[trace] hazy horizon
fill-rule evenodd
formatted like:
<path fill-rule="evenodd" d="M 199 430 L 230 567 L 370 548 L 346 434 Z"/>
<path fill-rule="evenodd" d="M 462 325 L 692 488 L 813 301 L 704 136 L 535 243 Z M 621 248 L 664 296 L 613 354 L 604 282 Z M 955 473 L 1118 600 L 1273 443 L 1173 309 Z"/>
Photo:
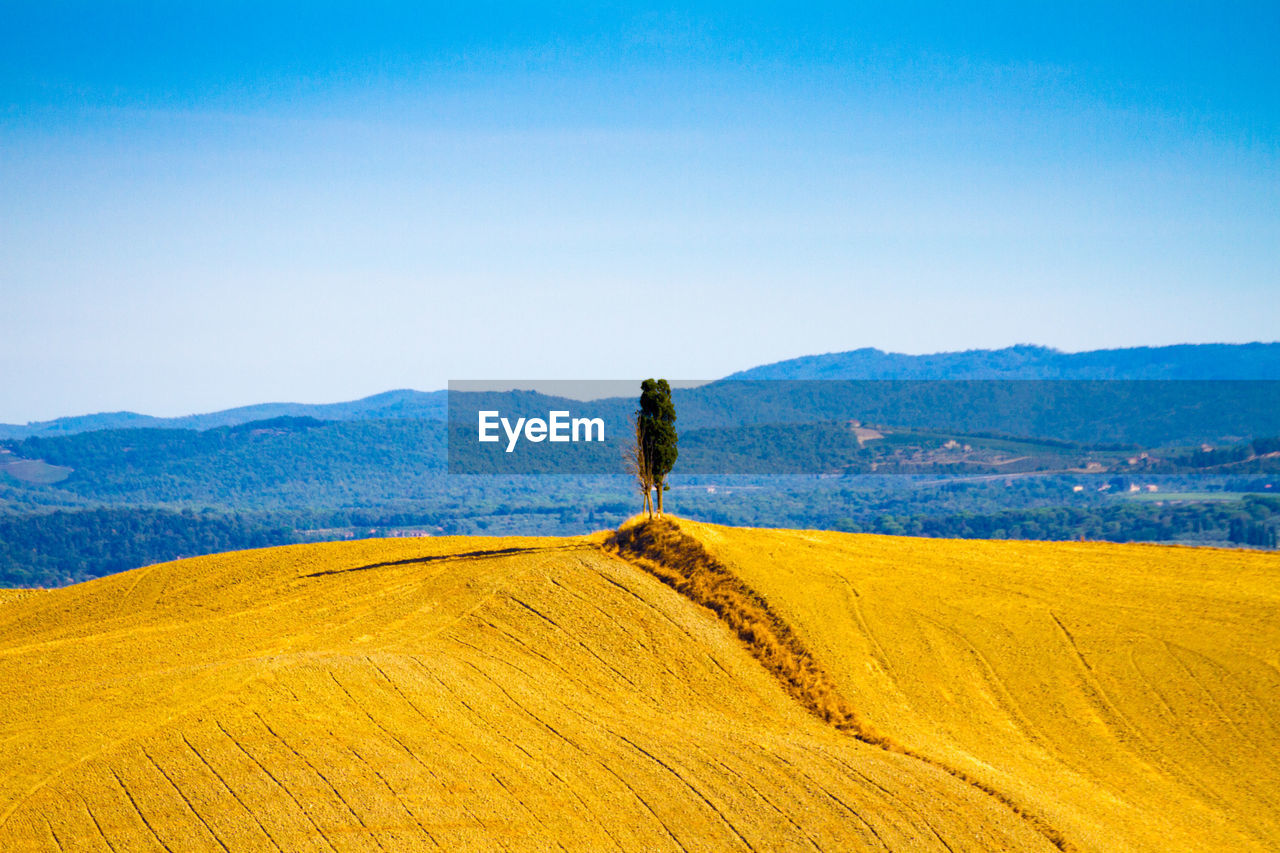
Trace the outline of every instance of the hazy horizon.
<path fill-rule="evenodd" d="M 522 380 L 500 379 L 450 379 L 440 388 L 412 387 L 384 388 L 342 399 L 290 399 L 256 400 L 197 411 L 179 411 L 167 412 L 114 409 L 66 413 L 45 419 L 7 422 L 0 419 L 0 424 L 18 426 L 69 418 L 127 412 L 151 417 L 174 418 L 211 414 L 223 411 L 266 405 L 321 405 L 345 403 L 398 392 L 428 393 L 453 390 L 481 391 L 535 390 L 541 393 L 577 399 L 592 400 L 612 396 L 628 396 L 632 385 L 637 385 L 640 380 L 627 380 L 626 391 L 622 390 L 624 380 L 610 379 L 535 379 Z M 1070 355 L 1101 350 L 1069 350 L 1024 342 L 1000 348 L 972 348 L 968 350 L 951 352 L 988 352 L 1016 347 L 1038 347 Z M 1235 342 L 1209 341 L 1191 344 L 1183 342 L 1166 346 L 1226 345 L 1231 346 L 1280 343 L 1280 341 L 1247 341 Z M 716 381 L 724 376 L 697 380 L 667 378 L 673 388 L 690 388 Z M 881 351 L 886 354 L 914 357 L 949 354 L 948 352 L 908 353 Z M 808 353 L 777 360 L 783 362 L 808 356 L 838 355 L 852 350 L 838 353 Z M 743 370 L 768 364 L 745 365 Z M 1102 349 L 1136 349 L 1144 346 Z"/>

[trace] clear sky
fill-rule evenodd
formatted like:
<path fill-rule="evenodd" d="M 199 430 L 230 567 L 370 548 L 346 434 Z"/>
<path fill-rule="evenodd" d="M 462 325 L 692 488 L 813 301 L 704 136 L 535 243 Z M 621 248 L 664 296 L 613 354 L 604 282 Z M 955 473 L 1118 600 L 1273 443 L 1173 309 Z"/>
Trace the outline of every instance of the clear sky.
<path fill-rule="evenodd" d="M 17 422 L 119 408 L 167 416 L 264 401 L 334 402 L 397 387 L 442 388 L 449 378 L 713 376 L 786 357 L 869 346 L 912 353 L 1036 342 L 1068 350 L 1179 342 L 1277 340 L 1280 328 L 1280 3 L 853 4 L 847 9 L 739 2 L 639 9 L 603 3 L 545 6 L 474 3 L 0 2 L 0 421 Z"/>

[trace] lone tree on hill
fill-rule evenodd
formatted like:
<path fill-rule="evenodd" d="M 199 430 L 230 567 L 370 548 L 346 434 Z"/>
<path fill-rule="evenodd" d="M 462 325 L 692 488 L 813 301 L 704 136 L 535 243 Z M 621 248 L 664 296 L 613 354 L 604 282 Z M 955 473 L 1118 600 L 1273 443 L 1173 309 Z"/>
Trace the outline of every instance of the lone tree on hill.
<path fill-rule="evenodd" d="M 645 508 L 652 515 L 656 511 L 660 516 L 663 512 L 663 493 L 667 488 L 665 478 L 675 464 L 678 454 L 675 425 L 676 415 L 669 384 L 665 379 L 647 379 L 642 384 L 638 410 L 636 414 L 636 448 L 634 454 L 640 485 L 645 494 Z M 651 501 L 649 497 L 650 490 L 656 490 L 656 501 Z"/>

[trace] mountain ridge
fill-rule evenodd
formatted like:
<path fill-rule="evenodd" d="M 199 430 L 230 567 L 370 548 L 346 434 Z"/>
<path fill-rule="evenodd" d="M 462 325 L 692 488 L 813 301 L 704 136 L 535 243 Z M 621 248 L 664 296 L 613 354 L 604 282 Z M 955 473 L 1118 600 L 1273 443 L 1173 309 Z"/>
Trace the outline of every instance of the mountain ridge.
<path fill-rule="evenodd" d="M 730 374 L 722 380 L 765 379 L 1208 379 L 1280 380 L 1280 342 L 1216 343 L 1104 349 L 1071 353 L 1040 345 L 1020 344 L 1000 349 L 977 349 L 917 355 L 887 352 L 870 347 L 834 353 L 808 355 L 749 368 Z M 203 430 L 280 417 L 311 417 L 321 420 L 357 420 L 398 418 L 444 420 L 447 413 L 447 390 L 394 389 L 355 400 L 324 404 L 259 403 L 206 413 L 164 418 L 126 411 L 69 416 L 24 424 L 0 424 L 0 440 L 73 434 L 104 429 L 159 428 Z"/>
<path fill-rule="evenodd" d="M 979 349 L 916 355 L 887 352 L 870 347 L 835 353 L 808 355 L 751 368 L 730 375 L 727 379 L 922 379 L 945 380 L 970 379 L 1116 379 L 1143 380 L 1280 379 L 1280 342 L 1254 342 L 1237 344 L 1213 343 L 1104 349 L 1071 353 L 1044 346 L 1024 344 L 998 349 Z"/>
<path fill-rule="evenodd" d="M 441 390 L 425 392 L 412 389 L 395 389 L 350 401 L 322 404 L 287 403 L 259 403 L 206 413 L 169 417 L 158 417 L 128 411 L 108 412 L 63 417 L 25 424 L 0 424 L 0 440 L 45 436 L 68 435 L 105 429 L 151 428 L 204 430 L 284 417 L 305 417 L 333 421 L 401 418 L 443 420 L 445 416 L 447 391 Z"/>

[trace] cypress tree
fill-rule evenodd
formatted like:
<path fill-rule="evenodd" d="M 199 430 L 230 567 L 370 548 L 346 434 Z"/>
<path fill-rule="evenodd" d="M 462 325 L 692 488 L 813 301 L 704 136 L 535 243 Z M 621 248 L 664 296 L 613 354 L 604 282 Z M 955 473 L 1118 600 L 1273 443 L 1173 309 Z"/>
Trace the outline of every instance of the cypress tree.
<path fill-rule="evenodd" d="M 656 491 L 656 510 L 660 515 L 663 511 L 663 491 L 668 488 L 665 484 L 665 478 L 675 464 L 678 455 L 676 431 L 674 425 L 676 415 L 668 382 L 664 379 L 645 379 L 641 386 L 641 394 L 637 413 L 638 437 L 645 465 L 648 469 L 649 479 Z"/>

